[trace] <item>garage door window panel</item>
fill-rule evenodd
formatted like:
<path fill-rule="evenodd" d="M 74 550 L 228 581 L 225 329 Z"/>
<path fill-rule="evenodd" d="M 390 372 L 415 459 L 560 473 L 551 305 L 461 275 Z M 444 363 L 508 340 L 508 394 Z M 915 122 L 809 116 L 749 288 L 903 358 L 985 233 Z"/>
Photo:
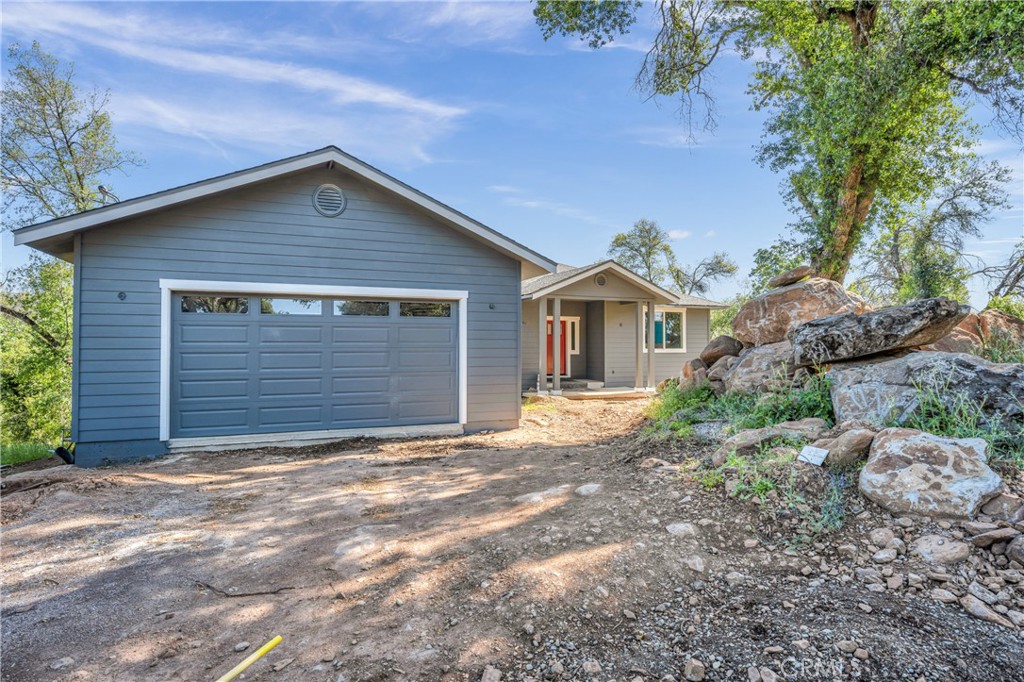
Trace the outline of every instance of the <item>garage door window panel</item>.
<path fill-rule="evenodd" d="M 260 298 L 260 313 L 264 315 L 285 315 L 308 316 L 322 314 L 322 301 L 317 299 Z"/>
<path fill-rule="evenodd" d="M 378 301 L 346 300 L 335 301 L 334 308 L 335 314 L 339 316 L 364 317 L 386 317 L 390 315 L 390 303 Z"/>
<path fill-rule="evenodd" d="M 406 317 L 445 318 L 451 318 L 452 308 L 452 303 L 442 302 L 421 301 L 417 302 L 400 302 L 400 317 Z"/>
<path fill-rule="evenodd" d="M 247 314 L 249 310 L 249 298 L 243 297 L 203 296 L 188 295 L 181 298 L 181 313 L 229 314 Z"/>

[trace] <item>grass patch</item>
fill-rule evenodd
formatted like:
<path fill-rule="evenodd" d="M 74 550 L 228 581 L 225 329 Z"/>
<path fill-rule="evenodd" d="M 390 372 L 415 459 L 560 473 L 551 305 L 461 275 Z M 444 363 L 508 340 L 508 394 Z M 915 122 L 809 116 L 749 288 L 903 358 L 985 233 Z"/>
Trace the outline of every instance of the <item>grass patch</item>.
<path fill-rule="evenodd" d="M 1024 347 L 1011 338 L 1004 336 L 985 337 L 982 344 L 976 351 L 978 355 L 992 362 L 999 363 L 1024 363 Z"/>
<path fill-rule="evenodd" d="M 822 375 L 814 375 L 802 386 L 785 388 L 757 395 L 728 393 L 717 397 L 708 385 L 681 388 L 672 381 L 647 410 L 656 427 L 685 434 L 687 426 L 708 421 L 728 421 L 734 430 L 758 428 L 786 421 L 817 417 L 824 419 L 829 426 L 835 422 L 830 396 L 830 381 Z"/>
<path fill-rule="evenodd" d="M 1011 462 L 1018 468 L 1024 470 L 1024 429 L 1007 424 L 999 415 L 989 415 L 984 412 L 982 405 L 969 399 L 963 394 L 951 388 L 941 390 L 917 386 L 917 409 L 906 419 L 899 424 L 892 422 L 889 426 L 902 426 L 941 436 L 953 438 L 980 438 L 988 442 L 990 458 Z"/>
<path fill-rule="evenodd" d="M 0 444 L 0 464 L 5 465 L 15 465 L 46 458 L 52 455 L 48 446 L 37 443 L 16 442 Z"/>

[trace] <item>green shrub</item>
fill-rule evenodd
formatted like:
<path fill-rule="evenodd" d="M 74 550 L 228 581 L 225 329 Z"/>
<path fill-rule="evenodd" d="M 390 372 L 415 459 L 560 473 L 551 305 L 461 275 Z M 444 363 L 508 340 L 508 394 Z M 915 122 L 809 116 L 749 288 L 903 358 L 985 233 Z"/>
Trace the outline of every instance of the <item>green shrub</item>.
<path fill-rule="evenodd" d="M 37 443 L 21 442 L 8 443 L 0 444 L 0 464 L 7 465 L 14 465 L 45 458 L 50 456 L 50 450 L 46 445 Z"/>
<path fill-rule="evenodd" d="M 1024 469 L 1024 428 L 1007 422 L 998 415 L 986 415 L 981 404 L 971 400 L 957 390 L 948 388 L 941 390 L 917 386 L 917 406 L 913 413 L 900 424 L 893 422 L 891 426 L 900 425 L 937 435 L 954 438 L 981 438 L 989 444 L 990 458 L 1004 459 L 1015 463 L 1019 468 Z"/>
<path fill-rule="evenodd" d="M 1001 363 L 1024 363 L 1024 347 L 1011 338 L 1004 336 L 994 336 L 983 339 L 982 347 L 977 349 L 978 355 L 992 362 Z"/>
<path fill-rule="evenodd" d="M 1005 313 L 1024 320 L 1024 297 L 1015 297 L 1004 296 L 1000 297 L 992 297 L 985 308 L 999 310 Z"/>
<path fill-rule="evenodd" d="M 802 386 L 764 394 L 756 400 L 750 410 L 738 415 L 733 425 L 738 429 L 748 429 L 774 425 L 781 422 L 813 417 L 821 418 L 831 426 L 835 421 L 830 394 L 831 382 L 822 373 L 810 377 L 806 383 Z"/>

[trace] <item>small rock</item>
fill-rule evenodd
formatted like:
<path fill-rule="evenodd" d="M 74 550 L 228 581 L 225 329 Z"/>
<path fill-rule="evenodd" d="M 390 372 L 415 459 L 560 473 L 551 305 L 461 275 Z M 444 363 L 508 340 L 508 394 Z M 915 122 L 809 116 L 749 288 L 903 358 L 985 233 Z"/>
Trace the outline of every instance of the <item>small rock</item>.
<path fill-rule="evenodd" d="M 250 643 L 247 641 L 241 641 L 235 645 L 234 650 L 237 652 L 242 652 L 246 650 L 250 647 Z"/>
<path fill-rule="evenodd" d="M 872 559 L 875 563 L 884 564 L 890 563 L 896 559 L 898 554 L 896 548 L 887 548 L 877 551 L 872 557 Z"/>
<path fill-rule="evenodd" d="M 978 547 L 988 547 L 997 542 L 1009 541 L 1022 534 L 1012 527 L 1004 527 L 982 533 L 971 538 L 971 542 Z"/>
<path fill-rule="evenodd" d="M 600 664 L 596 661 L 588 660 L 583 663 L 582 667 L 585 673 L 593 675 L 602 672 L 602 668 Z"/>
<path fill-rule="evenodd" d="M 685 679 L 691 682 L 698 682 L 705 679 L 705 665 L 700 661 L 691 657 L 685 665 L 684 670 Z"/>
<path fill-rule="evenodd" d="M 698 573 L 703 573 L 705 569 L 704 559 L 698 555 L 693 555 L 683 560 L 683 564 L 689 569 Z"/>
<path fill-rule="evenodd" d="M 911 552 L 919 556 L 928 563 L 953 564 L 963 561 L 970 555 L 970 548 L 967 544 L 937 535 L 927 535 L 920 538 L 911 544 Z"/>
<path fill-rule="evenodd" d="M 876 528 L 869 533 L 869 541 L 875 546 L 884 548 L 895 538 L 895 534 L 891 529 L 882 527 L 883 528 Z"/>
<path fill-rule="evenodd" d="M 748 682 L 763 682 L 758 668 L 752 666 L 747 669 Z"/>
<path fill-rule="evenodd" d="M 638 619 L 637 618 L 635 614 L 631 611 L 627 609 L 623 610 L 623 614 L 626 619 L 634 621 Z"/>
<path fill-rule="evenodd" d="M 603 488 L 602 484 L 594 483 L 583 485 L 575 489 L 575 494 L 582 496 L 590 496 L 599 493 Z"/>
<path fill-rule="evenodd" d="M 842 640 L 837 643 L 839 650 L 845 653 L 850 654 L 854 653 L 857 650 L 858 646 L 856 642 L 852 640 Z"/>
<path fill-rule="evenodd" d="M 697 537 L 697 529 L 693 524 L 684 522 L 678 522 L 667 525 L 666 529 L 669 534 L 680 536 L 693 537 Z"/>
<path fill-rule="evenodd" d="M 961 605 L 967 613 L 979 619 L 1005 627 L 1009 629 L 1013 629 L 1013 624 L 1007 619 L 997 613 L 990 608 L 982 601 L 973 595 L 969 594 L 963 597 L 959 600 Z"/>
<path fill-rule="evenodd" d="M 479 682 L 500 682 L 502 677 L 501 670 L 489 665 L 485 667 Z"/>
<path fill-rule="evenodd" d="M 745 580 L 745 576 L 738 572 L 733 571 L 726 574 L 725 579 L 728 584 L 733 587 L 737 585 L 742 584 Z"/>
<path fill-rule="evenodd" d="M 770 669 L 766 667 L 761 667 L 759 671 L 761 682 L 777 682 L 778 678 L 775 672 Z"/>
<path fill-rule="evenodd" d="M 654 468 L 664 466 L 668 466 L 670 462 L 654 457 L 648 457 L 640 462 L 639 467 L 642 468 Z"/>
<path fill-rule="evenodd" d="M 292 658 L 288 658 L 280 661 L 276 663 L 272 666 L 272 671 L 278 672 L 284 669 L 292 663 L 296 659 Z"/>
<path fill-rule="evenodd" d="M 854 652 L 854 657 L 860 660 L 867 660 L 870 656 L 869 651 L 863 648 L 857 648 Z"/>
<path fill-rule="evenodd" d="M 49 668 L 52 670 L 61 670 L 74 665 L 75 661 L 72 657 L 63 657 L 58 659 L 57 659 L 50 663 Z"/>

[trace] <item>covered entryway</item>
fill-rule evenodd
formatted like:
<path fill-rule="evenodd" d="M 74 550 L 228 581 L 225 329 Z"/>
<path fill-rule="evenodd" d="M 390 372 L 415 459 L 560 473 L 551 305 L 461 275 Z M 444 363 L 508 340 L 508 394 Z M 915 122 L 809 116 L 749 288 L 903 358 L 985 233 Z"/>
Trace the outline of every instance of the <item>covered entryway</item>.
<path fill-rule="evenodd" d="M 171 439 L 459 423 L 459 302 L 446 300 L 300 297 L 223 293 L 191 293 L 184 291 L 171 296 L 170 429 Z"/>

